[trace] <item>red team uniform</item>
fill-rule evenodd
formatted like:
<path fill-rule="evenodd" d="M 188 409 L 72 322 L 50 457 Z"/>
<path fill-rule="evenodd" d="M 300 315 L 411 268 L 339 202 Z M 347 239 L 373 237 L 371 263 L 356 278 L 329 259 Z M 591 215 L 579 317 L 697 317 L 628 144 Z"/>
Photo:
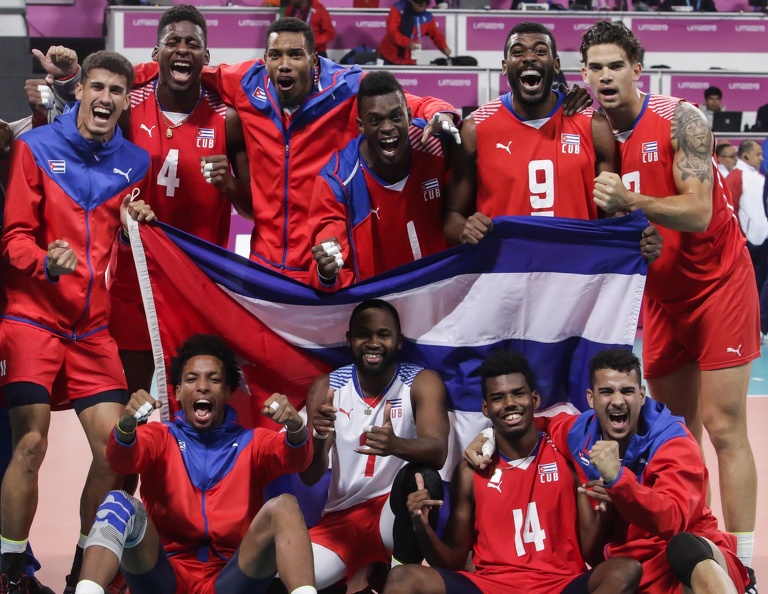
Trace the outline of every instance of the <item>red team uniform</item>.
<path fill-rule="evenodd" d="M 151 168 L 145 201 L 151 205 L 159 220 L 224 248 L 228 242 L 232 206 L 230 199 L 211 184 L 206 183 L 201 173 L 201 157 L 227 154 L 225 121 L 227 107 L 222 102 L 219 96 L 203 87 L 199 102 L 187 120 L 181 125 L 173 129 L 173 136 L 169 139 L 166 134 L 167 125 L 162 118 L 155 94 L 156 81 L 133 89 L 131 95 L 130 139 L 150 153 Z M 109 327 L 120 349 L 143 351 L 150 350 L 151 346 L 133 259 L 130 249 L 118 248 L 113 255 L 113 279 L 110 286 L 111 310 Z"/>
<path fill-rule="evenodd" d="M 673 231 L 657 225 L 664 242 L 660 258 L 649 268 L 644 305 L 645 335 L 643 357 L 646 377 L 653 378 L 667 375 L 695 360 L 703 371 L 738 366 L 759 357 L 759 309 L 753 269 L 742 233 L 713 158 L 712 218 L 706 231 L 700 233 Z M 622 180 L 629 190 L 649 196 L 665 197 L 679 194 L 673 176 L 674 152 L 671 143 L 671 118 L 680 99 L 648 94 L 634 128 L 616 136 L 620 147 Z"/>
<path fill-rule="evenodd" d="M 597 219 L 597 209 L 592 198 L 596 166 L 595 150 L 592 133 L 592 110 L 588 109 L 573 116 L 564 116 L 562 110 L 563 94 L 559 93 L 556 107 L 548 117 L 537 120 L 523 120 L 515 113 L 510 92 L 482 106 L 472 114 L 476 126 L 477 148 L 477 199 L 476 210 L 491 218 L 516 215 L 553 216 L 586 220 Z"/>
<path fill-rule="evenodd" d="M 125 195 L 144 187 L 150 159 L 145 151 L 126 141 L 118 128 L 107 143 L 87 141 L 77 129 L 78 102 L 71 111 L 57 118 L 52 124 L 30 131 L 13 143 L 2 243 L 2 320 L 0 327 L 0 387 L 17 382 L 29 382 L 44 386 L 51 396 L 52 410 L 63 408 L 72 400 L 127 387 L 114 341 L 107 332 L 108 302 L 105 274 L 114 242 L 121 228 L 119 210 Z M 77 256 L 78 263 L 73 273 L 51 278 L 46 269 L 47 245 L 58 238 L 67 241 Z"/>
<path fill-rule="evenodd" d="M 286 442 L 286 434 L 259 428 L 246 431 L 237 422 L 234 410 L 228 407 L 224 424 L 201 434 L 187 423 L 181 411 L 171 422 L 151 423 L 137 427 L 135 442 L 127 445 L 118 442 L 113 431 L 107 445 L 107 458 L 114 471 L 125 474 L 139 473 L 141 478 L 141 498 L 159 534 L 161 542 L 176 576 L 177 594 L 214 594 L 215 579 L 240 545 L 251 522 L 263 505 L 263 491 L 267 484 L 282 474 L 301 471 L 309 464 L 312 456 L 312 439 L 307 439 L 302 445 L 292 446 Z M 198 464 L 193 461 L 201 459 L 210 460 L 211 464 Z"/>
<path fill-rule="evenodd" d="M 682 417 L 675 416 L 663 405 L 648 398 L 641 411 L 639 430 L 645 431 L 634 435 L 623 458 L 620 474 L 615 481 L 604 485 L 617 512 L 612 516 L 613 533 L 604 549 L 605 559 L 621 556 L 631 558 L 643 563 L 643 572 L 638 594 L 680 594 L 680 582 L 672 571 L 666 558 L 666 549 L 669 538 L 680 532 L 689 532 L 709 539 L 720 549 L 726 560 L 729 574 L 735 585 L 746 584 L 746 571 L 736 556 L 736 540 L 734 535 L 719 530 L 717 520 L 706 503 L 708 476 L 697 443 L 685 426 Z M 570 454 L 582 484 L 600 476 L 595 467 L 590 465 L 588 451 L 602 435 L 594 410 L 577 415 L 560 414 L 548 419 L 539 418 L 536 423 L 549 432 L 556 447 Z M 631 518 L 630 524 L 623 518 Z"/>
<path fill-rule="evenodd" d="M 448 248 L 441 226 L 442 198 L 445 194 L 447 169 L 440 141 L 433 137 L 423 144 L 421 138 L 425 121 L 417 120 L 410 126 L 409 135 L 411 158 L 407 178 L 389 186 L 369 170 L 360 153 L 360 146 L 366 142 L 365 136 L 355 139 L 341 151 L 337 152 L 322 171 L 315 185 L 309 216 L 311 244 L 316 245 L 326 238 L 337 237 L 344 263 L 333 284 L 326 284 L 319 278 L 317 262 L 313 262 L 309 279 L 316 288 L 336 290 Z"/>
<path fill-rule="evenodd" d="M 474 527 L 476 538 L 473 548 L 475 572 L 457 572 L 470 580 L 485 594 L 508 594 L 513 591 L 531 594 L 553 594 L 559 592 L 588 569 L 580 553 L 579 530 L 575 476 L 567 460 L 552 443 L 548 435 L 541 433 L 536 451 L 522 461 L 508 461 L 496 455 L 485 471 L 473 473 L 475 509 Z"/>
<path fill-rule="evenodd" d="M 250 175 L 254 222 L 254 229 L 251 236 L 251 259 L 300 281 L 307 281 L 310 266 L 313 260 L 307 221 L 313 187 L 319 173 L 335 150 L 346 145 L 360 134 L 357 123 L 357 93 L 363 72 L 356 66 L 348 68 L 318 56 L 319 71 L 316 75 L 315 85 L 309 95 L 292 114 L 286 114 L 279 104 L 276 90 L 269 80 L 265 64 L 262 60 L 202 69 L 205 86 L 216 88 L 227 105 L 235 108 L 242 121 L 247 153 L 251 167 L 258 168 L 259 175 Z M 456 113 L 451 105 L 435 98 L 420 98 L 406 93 L 405 97 L 414 117 L 429 118 L 440 111 Z M 157 64 L 153 62 L 137 66 L 137 83 L 145 82 L 157 76 Z"/>

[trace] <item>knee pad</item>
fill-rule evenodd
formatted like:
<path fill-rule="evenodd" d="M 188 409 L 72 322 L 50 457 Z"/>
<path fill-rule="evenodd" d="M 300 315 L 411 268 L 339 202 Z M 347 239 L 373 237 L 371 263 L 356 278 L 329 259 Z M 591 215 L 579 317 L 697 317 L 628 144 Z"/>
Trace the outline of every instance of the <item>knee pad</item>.
<path fill-rule="evenodd" d="M 139 544 L 143 538 L 146 531 L 147 517 L 146 511 L 141 501 L 123 491 L 110 491 L 97 511 L 96 517 L 88 537 L 86 548 L 93 545 L 99 545 L 113 552 L 121 560 L 124 548 L 132 548 Z"/>
<path fill-rule="evenodd" d="M 415 477 L 415 473 L 420 473 L 424 481 L 424 486 L 428 491 L 431 499 L 443 500 L 444 494 L 444 484 L 439 474 L 434 468 L 409 463 L 404 466 L 395 477 L 390 497 L 390 507 L 395 517 L 393 529 L 393 556 L 399 563 L 420 563 L 423 559 L 413 527 L 411 518 L 407 506 L 407 499 L 409 494 L 417 490 Z M 437 526 L 439 515 L 439 510 L 433 509 L 429 516 L 429 522 L 433 529 Z"/>
<path fill-rule="evenodd" d="M 702 561 L 714 558 L 710 545 L 705 539 L 691 533 L 683 532 L 675 535 L 669 540 L 666 550 L 667 560 L 671 568 L 682 584 L 689 588 L 691 587 L 691 577 L 696 565 Z"/>

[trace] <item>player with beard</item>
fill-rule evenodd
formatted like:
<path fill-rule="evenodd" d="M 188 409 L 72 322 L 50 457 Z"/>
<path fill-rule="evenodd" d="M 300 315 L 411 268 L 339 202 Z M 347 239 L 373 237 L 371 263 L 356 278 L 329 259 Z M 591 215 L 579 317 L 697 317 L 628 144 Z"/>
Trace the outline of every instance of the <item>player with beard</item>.
<path fill-rule="evenodd" d="M 717 454 L 725 528 L 737 536 L 740 560 L 751 566 L 757 502 L 757 472 L 747 430 L 747 395 L 752 360 L 760 356 L 759 306 L 754 272 L 743 236 L 714 159 L 714 137 L 703 114 L 683 99 L 642 93 L 636 86 L 642 70 L 639 60 L 642 48 L 638 39 L 621 23 L 600 21 L 585 32 L 581 47 L 584 80 L 589 84 L 617 133 L 621 155 L 621 175 L 605 172 L 595 180 L 594 202 L 608 212 L 630 212 L 641 208 L 650 221 L 658 225 L 664 239 L 665 253 L 648 273 L 644 305 L 643 357 L 651 395 L 685 418 L 688 427 L 701 443 L 705 427 Z"/>
<path fill-rule="evenodd" d="M 419 119 L 413 120 L 401 86 L 390 72 L 371 72 L 362 80 L 358 94 L 358 124 L 361 135 L 332 157 L 316 181 L 309 216 L 310 233 L 314 260 L 309 283 L 323 290 L 335 290 L 448 248 L 440 224 L 442 198 L 445 193 L 447 166 L 440 141 L 432 136 L 424 143 L 421 136 L 427 121 Z"/>
<path fill-rule="evenodd" d="M 452 475 L 450 514 L 441 541 L 426 520 L 428 510 L 443 503 L 431 498 L 417 474 L 418 490 L 408 496 L 408 506 L 417 535 L 430 567 L 413 564 L 395 568 L 388 577 L 385 594 L 505 594 L 512 591 L 534 594 L 634 593 L 640 580 L 640 563 L 621 557 L 613 558 L 588 571 L 581 548 L 595 548 L 596 544 L 581 536 L 579 523 L 585 516 L 590 524 L 592 514 L 587 496 L 577 494 L 576 476 L 565 456 L 555 447 L 547 434 L 537 430 L 533 416 L 542 399 L 534 386 L 533 374 L 524 355 L 509 351 L 495 351 L 483 362 L 477 372 L 481 379 L 483 415 L 490 420 L 498 451 L 484 470 L 476 473 L 466 461 L 460 462 Z M 473 553 L 474 572 L 464 571 L 470 549 Z"/>
<path fill-rule="evenodd" d="M 478 243 L 492 228 L 491 218 L 504 215 L 558 216 L 588 220 L 597 218 L 597 210 L 591 198 L 594 176 L 602 170 L 613 170 L 615 149 L 611 130 L 605 117 L 588 108 L 580 113 L 569 113 L 563 106 L 564 93 L 552 89 L 553 80 L 560 67 L 554 38 L 547 28 L 537 23 L 522 22 L 510 31 L 505 41 L 502 71 L 507 77 L 512 91 L 482 106 L 464 121 L 461 133 L 462 145 L 456 152 L 444 223 L 445 234 L 451 243 Z"/>
<path fill-rule="evenodd" d="M 361 568 L 376 562 L 390 563 L 392 557 L 401 562 L 417 562 L 421 559 L 405 503 L 415 471 L 424 475 L 434 498 L 441 498 L 442 483 L 436 471 L 442 467 L 446 458 L 449 427 L 444 383 L 435 372 L 397 360 L 403 342 L 398 311 L 386 301 L 371 299 L 359 304 L 351 315 L 347 340 L 355 362 L 316 379 L 307 396 L 307 414 L 313 429 L 315 453 L 311 464 L 300 476 L 307 485 L 315 484 L 324 476 L 332 456 L 332 472 L 328 498 L 321 521 L 311 530 L 317 587 L 321 589 L 350 578 Z"/>

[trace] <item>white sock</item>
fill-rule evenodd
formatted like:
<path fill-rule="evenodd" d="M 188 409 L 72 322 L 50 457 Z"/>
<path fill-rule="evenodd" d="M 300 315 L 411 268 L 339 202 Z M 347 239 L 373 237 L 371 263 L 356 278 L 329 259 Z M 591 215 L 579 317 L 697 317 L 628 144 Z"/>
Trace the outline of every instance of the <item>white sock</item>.
<path fill-rule="evenodd" d="M 98 584 L 90 580 L 81 580 L 76 587 L 75 594 L 105 594 L 104 589 Z"/>
<path fill-rule="evenodd" d="M 15 554 L 25 553 L 27 548 L 28 538 L 20 541 L 16 541 L 8 539 L 0 535 L 0 553 L 4 554 L 8 553 Z"/>
<path fill-rule="evenodd" d="M 752 567 L 753 550 L 754 542 L 754 531 L 752 532 L 736 532 L 732 533 L 736 536 L 737 542 L 737 556 L 745 566 Z"/>
<path fill-rule="evenodd" d="M 81 533 L 78 540 L 77 547 L 82 548 L 80 549 L 85 549 L 88 536 Z"/>
<path fill-rule="evenodd" d="M 316 588 L 312 586 L 307 585 L 305 586 L 301 586 L 293 590 L 290 594 L 317 594 Z"/>

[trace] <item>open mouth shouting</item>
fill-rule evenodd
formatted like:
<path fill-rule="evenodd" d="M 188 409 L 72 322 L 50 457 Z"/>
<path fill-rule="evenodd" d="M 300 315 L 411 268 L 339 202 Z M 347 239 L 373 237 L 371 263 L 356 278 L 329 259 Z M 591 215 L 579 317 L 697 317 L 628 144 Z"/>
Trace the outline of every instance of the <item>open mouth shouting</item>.
<path fill-rule="evenodd" d="M 378 144 L 379 147 L 383 156 L 390 159 L 394 158 L 397 155 L 400 144 L 400 137 L 388 137 L 390 138 L 379 139 Z"/>
<path fill-rule="evenodd" d="M 213 403 L 206 399 L 200 399 L 193 404 L 194 418 L 195 421 L 200 424 L 206 424 L 211 420 L 213 412 Z"/>
<path fill-rule="evenodd" d="M 105 107 L 100 105 L 92 105 L 91 110 L 92 119 L 95 124 L 101 127 L 109 125 L 110 118 L 114 111 L 114 109 Z"/>
<path fill-rule="evenodd" d="M 543 74 L 537 70 L 529 68 L 523 71 L 519 76 L 521 88 L 529 93 L 534 94 L 541 91 L 544 80 Z"/>
<path fill-rule="evenodd" d="M 174 60 L 170 66 L 170 72 L 174 81 L 179 84 L 186 84 L 192 76 L 193 67 L 190 62 L 183 60 Z"/>
<path fill-rule="evenodd" d="M 608 411 L 608 417 L 612 430 L 618 433 L 623 433 L 628 429 L 629 421 L 629 415 L 628 411 Z"/>

